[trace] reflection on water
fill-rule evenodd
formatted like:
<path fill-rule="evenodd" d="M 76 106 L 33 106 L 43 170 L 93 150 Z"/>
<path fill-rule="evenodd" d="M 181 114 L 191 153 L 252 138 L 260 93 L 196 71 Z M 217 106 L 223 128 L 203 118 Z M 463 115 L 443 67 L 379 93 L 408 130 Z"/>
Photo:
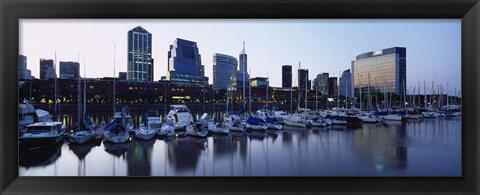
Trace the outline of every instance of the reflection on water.
<path fill-rule="evenodd" d="M 440 118 L 438 119 L 426 119 L 407 123 L 397 122 L 390 122 L 383 124 L 364 124 L 361 128 L 333 127 L 308 129 L 292 128 L 286 127 L 281 131 L 274 130 L 243 132 L 232 132 L 227 135 L 212 135 L 205 138 L 186 137 L 162 138 L 145 141 L 132 138 L 129 142 L 122 144 L 105 143 L 100 140 L 80 145 L 68 142 L 68 141 L 43 151 L 31 154 L 24 154 L 21 159 L 19 171 L 21 176 L 188 176 L 461 176 L 461 118 Z"/>

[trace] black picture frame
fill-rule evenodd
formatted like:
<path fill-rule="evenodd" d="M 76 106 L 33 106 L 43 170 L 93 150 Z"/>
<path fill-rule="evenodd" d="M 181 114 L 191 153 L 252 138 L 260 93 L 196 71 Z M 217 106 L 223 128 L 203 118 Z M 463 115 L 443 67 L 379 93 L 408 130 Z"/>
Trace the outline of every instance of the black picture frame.
<path fill-rule="evenodd" d="M 307 0 L 299 1 L 261 0 L 257 1 L 211 0 L 194 1 L 190 0 L 173 1 L 169 0 L 158 1 L 144 0 L 140 1 L 130 0 L 37 0 L 0 0 L 0 97 L 0 192 L 7 194 L 26 194 L 35 193 L 52 194 L 123 193 L 127 194 L 142 193 L 183 193 L 226 194 L 233 193 L 257 194 L 276 193 L 281 194 L 320 193 L 364 194 L 382 193 L 409 194 L 414 193 L 429 194 L 480 194 L 479 183 L 479 105 L 480 29 L 480 0 Z M 319 177 L 203 177 L 199 178 L 187 177 L 18 177 L 18 149 L 16 128 L 17 124 L 18 74 L 19 22 L 20 18 L 239 18 L 383 18 L 461 18 L 462 78 L 462 158 L 462 177 Z"/>

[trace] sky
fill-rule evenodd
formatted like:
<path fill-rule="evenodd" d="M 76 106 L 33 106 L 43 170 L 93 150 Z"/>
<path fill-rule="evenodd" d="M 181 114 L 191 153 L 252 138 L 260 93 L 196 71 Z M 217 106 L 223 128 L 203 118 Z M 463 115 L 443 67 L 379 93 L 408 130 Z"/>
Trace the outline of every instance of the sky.
<path fill-rule="evenodd" d="M 309 78 L 313 79 L 319 73 L 328 72 L 332 76 L 338 76 L 340 72 L 351 68 L 351 61 L 355 60 L 356 56 L 368 52 L 397 46 L 407 48 L 407 89 L 417 86 L 420 81 L 422 90 L 424 80 L 429 87 L 433 81 L 444 86 L 449 85 L 449 94 L 459 93 L 461 82 L 461 19 L 456 19 L 318 19 L 150 19 L 20 19 L 20 54 L 27 56 L 27 68 L 31 70 L 34 77 L 39 78 L 39 58 L 55 59 L 55 52 L 57 61 L 80 61 L 80 75 L 84 76 L 84 66 L 87 78 L 113 77 L 114 61 L 116 72 L 127 72 L 127 32 L 140 25 L 152 34 L 152 55 L 154 59 L 154 80 L 160 80 L 160 76 L 165 76 L 167 71 L 167 55 L 169 48 L 176 38 L 196 41 L 210 84 L 213 80 L 213 53 L 220 53 L 238 57 L 245 41 L 248 64 L 251 77 L 269 77 L 271 86 L 281 87 L 281 66 L 287 64 L 293 65 L 293 78 L 297 77 L 296 70 L 301 61 L 301 68 L 309 69 Z"/>

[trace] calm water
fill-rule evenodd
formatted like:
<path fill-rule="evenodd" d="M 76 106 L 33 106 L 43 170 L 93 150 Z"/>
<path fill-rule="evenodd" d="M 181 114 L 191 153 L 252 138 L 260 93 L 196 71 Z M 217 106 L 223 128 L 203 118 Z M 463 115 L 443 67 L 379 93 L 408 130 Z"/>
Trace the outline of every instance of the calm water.
<path fill-rule="evenodd" d="M 203 139 L 190 137 L 174 138 L 168 140 L 158 139 L 146 142 L 132 138 L 127 144 L 105 144 L 101 141 L 88 143 L 80 146 L 65 141 L 61 146 L 33 155 L 25 155 L 20 161 L 19 176 L 461 176 L 461 118 L 440 118 L 438 119 L 425 119 L 409 123 L 395 122 L 374 125 L 364 124 L 362 128 L 329 127 L 325 128 L 299 129 L 286 127 L 281 131 L 269 130 L 263 132 L 257 131 L 224 135 L 213 135 Z"/>

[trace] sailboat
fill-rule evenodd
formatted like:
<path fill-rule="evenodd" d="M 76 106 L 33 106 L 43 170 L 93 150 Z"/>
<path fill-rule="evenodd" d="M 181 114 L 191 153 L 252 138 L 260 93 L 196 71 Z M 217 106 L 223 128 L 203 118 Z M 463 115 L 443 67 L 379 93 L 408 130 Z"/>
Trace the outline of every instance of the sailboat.
<path fill-rule="evenodd" d="M 114 48 L 114 70 L 113 91 L 114 91 L 113 96 L 113 105 L 114 115 L 113 119 L 111 123 L 105 127 L 103 139 L 107 142 L 118 143 L 123 143 L 129 140 L 129 133 L 127 128 L 132 127 L 129 125 L 125 125 L 130 123 L 130 119 L 131 119 L 130 115 L 128 113 L 128 107 L 123 107 L 121 112 L 115 112 L 115 101 L 116 103 L 115 94 L 115 45 Z"/>
<path fill-rule="evenodd" d="M 84 93 L 84 100 L 83 105 L 84 103 L 83 116 L 84 120 L 79 122 L 78 126 L 75 132 L 69 134 L 69 139 L 73 142 L 78 144 L 82 144 L 89 141 L 93 139 L 97 136 L 97 134 L 94 130 L 96 127 L 87 116 L 86 113 L 86 63 L 84 59 L 84 62 Z M 80 114 L 80 92 L 79 90 L 78 96 L 79 105 L 78 109 Z M 78 83 L 79 88 L 80 90 L 80 78 L 79 76 Z"/>
<path fill-rule="evenodd" d="M 135 137 L 144 140 L 149 140 L 153 138 L 157 135 L 157 133 L 156 128 L 155 130 L 153 126 L 158 127 L 160 122 L 160 118 L 158 114 L 158 113 L 150 111 L 149 113 L 147 110 L 146 118 L 145 122 L 139 126 L 139 128 L 135 130 Z M 145 83 L 148 83 L 147 79 L 145 79 Z M 146 96 L 144 101 L 148 101 Z M 147 89 L 147 87 L 145 87 L 145 92 Z"/>

